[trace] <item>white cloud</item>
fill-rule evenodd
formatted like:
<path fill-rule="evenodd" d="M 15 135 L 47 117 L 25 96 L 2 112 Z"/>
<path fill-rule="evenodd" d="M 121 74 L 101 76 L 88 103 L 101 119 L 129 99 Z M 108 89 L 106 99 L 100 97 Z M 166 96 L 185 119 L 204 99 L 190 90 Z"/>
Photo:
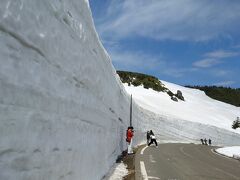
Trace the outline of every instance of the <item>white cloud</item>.
<path fill-rule="evenodd" d="M 212 74 L 217 77 L 223 77 L 228 75 L 231 74 L 230 72 L 226 70 L 216 69 L 214 70 L 212 70 Z"/>
<path fill-rule="evenodd" d="M 233 57 L 239 55 L 239 53 L 228 51 L 221 50 L 217 50 L 217 51 L 210 52 L 205 54 L 206 57 L 211 58 L 219 58 L 217 59 L 224 58 Z"/>
<path fill-rule="evenodd" d="M 236 45 L 232 47 L 235 49 L 240 49 L 240 45 Z"/>
<path fill-rule="evenodd" d="M 225 81 L 221 82 L 215 83 L 212 85 L 219 86 L 230 86 L 236 83 L 234 82 L 236 81 Z"/>
<path fill-rule="evenodd" d="M 193 63 L 193 66 L 201 68 L 206 68 L 211 67 L 217 64 L 221 63 L 221 61 L 216 59 L 210 59 L 212 58 L 208 59 L 205 59 L 197 61 Z"/>
<path fill-rule="evenodd" d="M 218 64 L 223 63 L 223 60 L 222 59 L 238 56 L 239 54 L 239 53 L 231 51 L 219 50 L 215 50 L 217 51 L 214 51 L 207 53 L 204 55 L 205 59 L 200 60 L 193 63 L 193 67 L 194 66 L 198 68 L 208 68 L 214 66 Z"/>
<path fill-rule="evenodd" d="M 240 1 L 218 0 L 203 0 L 199 1 L 195 0 L 147 0 L 113 0 L 113 3 L 110 3 L 105 17 L 101 18 L 102 20 L 98 26 L 101 34 L 106 38 L 122 38 L 135 36 L 135 35 L 162 40 L 166 39 L 177 40 L 200 41 L 204 41 L 219 37 L 231 37 L 232 34 L 239 34 L 240 22 Z"/>

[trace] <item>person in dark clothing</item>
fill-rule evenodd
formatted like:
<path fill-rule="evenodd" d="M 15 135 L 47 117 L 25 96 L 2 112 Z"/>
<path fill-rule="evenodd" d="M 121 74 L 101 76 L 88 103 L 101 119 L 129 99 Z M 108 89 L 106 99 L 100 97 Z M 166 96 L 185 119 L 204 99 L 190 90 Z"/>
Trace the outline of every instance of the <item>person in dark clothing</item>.
<path fill-rule="evenodd" d="M 203 146 L 204 144 L 204 143 L 203 139 L 200 139 L 202 144 Z"/>
<path fill-rule="evenodd" d="M 151 132 L 147 131 L 147 137 L 146 135 L 147 140 L 147 144 L 149 144 L 150 138 L 150 133 Z"/>
<path fill-rule="evenodd" d="M 151 129 L 149 133 L 150 135 L 150 142 L 148 143 L 148 147 L 149 146 L 154 143 L 155 143 L 156 146 L 158 147 L 158 146 L 155 135 L 154 134 Z"/>
<path fill-rule="evenodd" d="M 204 142 L 204 144 L 207 145 L 207 139 L 205 137 Z"/>
<path fill-rule="evenodd" d="M 209 137 L 208 144 L 211 146 L 212 143 L 210 138 Z"/>

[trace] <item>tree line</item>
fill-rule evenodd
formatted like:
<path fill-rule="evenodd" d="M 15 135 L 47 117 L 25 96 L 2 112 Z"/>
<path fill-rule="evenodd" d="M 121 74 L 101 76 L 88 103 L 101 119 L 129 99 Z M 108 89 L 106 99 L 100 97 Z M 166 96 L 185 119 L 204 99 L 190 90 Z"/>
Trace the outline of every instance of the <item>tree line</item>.
<path fill-rule="evenodd" d="M 186 87 L 198 89 L 204 91 L 206 95 L 216 100 L 218 100 L 226 103 L 231 104 L 235 106 L 240 107 L 240 88 L 235 89 L 233 88 L 227 87 L 209 86 L 184 86 Z"/>

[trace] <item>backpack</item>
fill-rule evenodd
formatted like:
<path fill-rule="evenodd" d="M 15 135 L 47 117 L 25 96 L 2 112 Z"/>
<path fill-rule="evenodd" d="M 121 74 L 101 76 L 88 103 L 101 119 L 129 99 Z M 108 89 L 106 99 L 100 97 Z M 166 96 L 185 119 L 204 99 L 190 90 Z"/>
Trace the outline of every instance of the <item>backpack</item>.
<path fill-rule="evenodd" d="M 156 139 L 157 138 L 153 135 L 150 135 L 151 140 L 152 139 Z"/>

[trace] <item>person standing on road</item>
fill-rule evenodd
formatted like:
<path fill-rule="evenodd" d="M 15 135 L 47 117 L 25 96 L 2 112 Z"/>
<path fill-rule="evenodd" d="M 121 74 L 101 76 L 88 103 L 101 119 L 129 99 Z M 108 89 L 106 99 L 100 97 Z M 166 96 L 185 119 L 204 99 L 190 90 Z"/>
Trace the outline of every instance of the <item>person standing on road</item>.
<path fill-rule="evenodd" d="M 146 135 L 147 139 L 147 144 L 149 144 L 150 138 L 150 133 L 151 132 L 147 131 L 147 137 Z"/>
<path fill-rule="evenodd" d="M 210 137 L 208 141 L 209 146 L 211 146 L 212 143 Z"/>
<path fill-rule="evenodd" d="M 155 135 L 154 134 L 152 130 L 151 129 L 149 133 L 150 135 L 150 140 L 151 140 L 149 144 L 148 142 L 148 146 L 149 146 L 153 143 L 155 143 L 156 146 L 158 147 L 158 146 Z"/>
<path fill-rule="evenodd" d="M 133 127 L 131 126 L 129 126 L 126 134 L 127 137 L 126 140 L 128 144 L 128 154 L 133 154 L 132 144 L 132 140 L 134 135 Z"/>
<path fill-rule="evenodd" d="M 202 144 L 203 146 L 204 144 L 203 139 L 200 139 Z"/>
<path fill-rule="evenodd" d="M 207 144 L 207 139 L 205 137 L 204 142 L 206 146 Z"/>

